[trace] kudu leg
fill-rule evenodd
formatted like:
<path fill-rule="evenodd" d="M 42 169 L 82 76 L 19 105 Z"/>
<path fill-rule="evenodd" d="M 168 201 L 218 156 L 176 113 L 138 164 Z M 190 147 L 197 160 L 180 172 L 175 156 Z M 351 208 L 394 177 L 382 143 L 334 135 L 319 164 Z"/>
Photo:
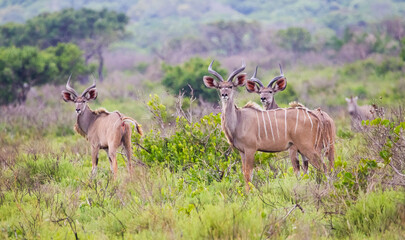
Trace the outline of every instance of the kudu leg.
<path fill-rule="evenodd" d="M 300 153 L 305 156 L 308 157 L 310 163 L 317 169 L 322 172 L 326 173 L 327 168 L 325 164 L 322 160 L 321 155 L 319 152 L 314 149 L 310 147 L 303 146 L 299 146 L 299 148 L 298 148 Z M 304 163 L 305 165 L 305 162 Z"/>
<path fill-rule="evenodd" d="M 91 155 L 92 153 L 92 175 L 95 175 L 97 172 L 98 158 L 99 148 L 94 146 L 92 146 Z"/>
<path fill-rule="evenodd" d="M 300 166 L 298 156 L 298 152 L 297 148 L 293 145 L 289 150 L 289 154 L 291 161 L 294 172 L 296 175 L 298 174 L 300 170 Z"/>
<path fill-rule="evenodd" d="M 307 174 L 309 165 L 308 166 L 309 162 L 308 158 L 301 154 L 301 156 L 303 163 L 303 168 L 302 166 L 304 174 Z"/>
<path fill-rule="evenodd" d="M 242 173 L 246 172 L 245 171 L 245 153 L 240 151 L 239 154 L 240 152 L 242 167 Z"/>
<path fill-rule="evenodd" d="M 125 134 L 123 138 L 123 143 L 125 151 L 125 153 L 127 157 L 127 165 L 130 176 L 131 175 L 133 170 L 132 167 L 132 160 L 131 162 L 132 154 L 132 149 L 131 138 L 131 134 Z"/>
<path fill-rule="evenodd" d="M 111 171 L 113 172 L 114 178 L 115 180 L 117 176 L 117 169 L 118 169 L 117 165 L 117 161 L 116 156 L 117 147 L 111 147 L 113 148 L 109 148 L 108 152 L 108 156 L 109 158 Z"/>
<path fill-rule="evenodd" d="M 244 156 L 245 160 L 244 163 L 243 172 L 245 180 L 245 187 L 247 192 L 249 192 L 250 188 L 249 183 L 252 181 L 254 161 L 255 151 L 245 151 Z"/>
<path fill-rule="evenodd" d="M 331 144 L 328 150 L 327 154 L 329 162 L 329 167 L 328 171 L 331 171 L 334 166 L 335 150 L 334 146 L 335 145 Z"/>

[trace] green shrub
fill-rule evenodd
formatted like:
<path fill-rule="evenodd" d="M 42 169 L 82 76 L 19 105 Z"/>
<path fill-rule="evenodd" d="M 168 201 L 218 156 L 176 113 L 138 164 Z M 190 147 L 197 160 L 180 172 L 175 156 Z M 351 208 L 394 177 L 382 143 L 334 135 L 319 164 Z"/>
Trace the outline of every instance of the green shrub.
<path fill-rule="evenodd" d="M 382 233 L 388 229 L 391 225 L 402 221 L 400 212 L 404 210 L 404 204 L 405 196 L 403 192 L 391 191 L 393 190 L 384 192 L 380 191 L 362 195 L 358 201 L 353 205 L 349 206 L 340 223 L 336 225 L 339 235 L 350 235 L 354 233 L 360 233 L 370 237 L 374 233 Z"/>
<path fill-rule="evenodd" d="M 220 114 L 216 115 L 211 114 L 201 118 L 198 122 L 190 123 L 183 117 L 177 117 L 176 122 L 175 131 L 171 136 L 164 138 L 160 137 L 160 132 L 152 130 L 143 137 L 143 149 L 135 152 L 136 157 L 148 165 L 161 164 L 168 167 L 173 171 L 187 170 L 192 179 L 197 180 L 204 180 L 210 182 L 214 180 L 220 181 L 223 177 L 229 165 L 233 162 L 239 159 L 239 155 L 234 151 L 231 151 L 229 144 L 225 138 L 221 128 L 221 119 Z"/>
<path fill-rule="evenodd" d="M 193 58 L 179 66 L 172 66 L 163 64 L 164 75 L 162 80 L 162 84 L 168 88 L 174 94 L 179 94 L 180 91 L 185 92 L 185 96 L 191 96 L 192 93 L 195 98 L 201 97 L 207 101 L 214 102 L 218 100 L 218 97 L 216 91 L 213 91 L 204 86 L 203 79 L 204 75 L 209 75 L 208 68 L 210 61 L 201 59 L 197 57 L 198 58 Z M 226 70 L 220 68 L 220 64 L 214 61 L 213 68 L 214 69 L 225 78 Z M 189 85 L 192 89 L 192 92 L 189 88 Z"/>

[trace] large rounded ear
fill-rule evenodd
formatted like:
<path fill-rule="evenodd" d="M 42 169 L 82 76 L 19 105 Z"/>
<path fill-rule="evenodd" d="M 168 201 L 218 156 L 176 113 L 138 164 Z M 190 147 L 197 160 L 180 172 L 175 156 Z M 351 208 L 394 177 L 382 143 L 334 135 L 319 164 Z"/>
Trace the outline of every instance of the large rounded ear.
<path fill-rule="evenodd" d="M 346 97 L 345 99 L 347 103 L 350 103 L 351 101 L 352 100 Z"/>
<path fill-rule="evenodd" d="M 285 77 L 280 78 L 279 81 L 278 79 L 274 85 L 274 92 L 276 92 L 283 91 L 287 86 L 287 81 Z"/>
<path fill-rule="evenodd" d="M 94 100 L 97 98 L 98 94 L 97 89 L 95 88 L 91 88 L 93 89 L 88 90 L 86 94 L 83 95 L 85 96 L 83 96 L 87 101 Z"/>
<path fill-rule="evenodd" d="M 246 83 L 247 77 L 246 79 L 247 74 L 246 73 L 242 73 L 235 77 L 236 79 L 233 83 L 234 86 L 236 87 L 240 86 L 244 86 Z"/>
<path fill-rule="evenodd" d="M 216 88 L 218 87 L 218 83 L 213 77 L 209 76 L 204 76 L 203 79 L 203 81 L 206 87 L 211 88 Z"/>
<path fill-rule="evenodd" d="M 253 93 L 253 92 L 255 93 L 259 93 L 259 89 L 260 90 L 256 82 L 249 80 L 247 80 L 246 83 L 246 88 L 248 92 Z"/>
<path fill-rule="evenodd" d="M 77 97 L 78 96 L 74 96 L 76 95 L 72 93 L 71 92 L 63 90 L 62 93 L 62 97 L 65 102 L 66 102 L 70 101 L 75 102 L 75 101 Z"/>

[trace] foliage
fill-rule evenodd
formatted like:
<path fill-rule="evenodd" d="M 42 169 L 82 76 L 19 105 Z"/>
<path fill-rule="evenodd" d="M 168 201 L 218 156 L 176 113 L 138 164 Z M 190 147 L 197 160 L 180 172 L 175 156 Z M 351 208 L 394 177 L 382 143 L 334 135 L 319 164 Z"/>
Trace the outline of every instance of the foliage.
<path fill-rule="evenodd" d="M 19 47 L 27 45 L 37 46 L 43 49 L 51 46 L 55 46 L 59 43 L 73 42 L 78 43 L 84 40 L 88 40 L 103 37 L 114 37 L 121 32 L 123 32 L 128 19 L 124 14 L 106 10 L 96 11 L 84 8 L 79 10 L 69 9 L 65 9 L 59 12 L 41 14 L 29 20 L 24 24 L 18 24 L 12 23 L 1 26 L 0 31 L 3 46 L 10 46 L 14 45 Z"/>
<path fill-rule="evenodd" d="M 176 66 L 172 66 L 163 64 L 164 75 L 162 79 L 162 84 L 168 88 L 174 94 L 178 94 L 183 91 L 187 97 L 192 95 L 197 98 L 202 97 L 204 100 L 212 102 L 217 101 L 217 93 L 209 89 L 204 85 L 203 81 L 203 77 L 209 74 L 207 68 L 210 63 L 208 59 L 206 60 L 197 57 L 191 59 L 183 64 Z M 216 61 L 213 65 L 213 69 L 219 73 L 223 76 L 227 75 L 226 74 L 226 70 L 220 68 L 220 64 Z M 193 89 L 189 89 L 188 85 L 189 86 Z"/>
<path fill-rule="evenodd" d="M 31 87 L 38 86 L 48 83 L 59 84 L 65 81 L 70 74 L 74 73 L 78 75 L 88 73 L 89 68 L 85 66 L 80 49 L 75 44 L 59 44 L 55 47 L 51 47 L 45 50 L 40 50 L 36 47 L 27 46 L 20 48 L 15 47 L 3 48 L 0 49 L 0 84 L 1 88 L 0 95 L 0 105 L 12 103 L 16 101 L 21 104 L 25 102 L 27 94 Z"/>
<path fill-rule="evenodd" d="M 350 206 L 341 221 L 337 223 L 338 234 L 345 236 L 356 232 L 360 232 L 367 236 L 372 236 L 376 233 L 383 232 L 390 228 L 393 224 L 403 222 L 404 214 L 398 214 L 401 209 L 404 209 L 405 205 L 403 204 L 405 199 L 403 192 L 391 191 L 383 192 L 379 191 L 364 195 L 366 194 L 361 195 L 359 200 L 354 205 Z"/>
<path fill-rule="evenodd" d="M 298 53 L 306 51 L 310 49 L 311 37 L 311 35 L 309 31 L 303 28 L 293 27 L 291 27 L 284 30 L 279 30 L 277 34 L 279 41 L 280 46 L 288 50 L 292 50 L 293 52 Z"/>
<path fill-rule="evenodd" d="M 402 47 L 400 53 L 400 57 L 404 62 L 405 60 L 405 36 L 403 39 L 402 37 L 401 44 Z"/>
<path fill-rule="evenodd" d="M 397 109 L 391 109 L 393 115 L 389 118 L 384 118 L 381 116 L 371 120 L 364 121 L 364 125 L 370 127 L 372 130 L 366 134 L 366 138 L 369 142 L 373 154 L 375 154 L 380 157 L 381 164 L 388 165 L 394 170 L 395 174 L 401 177 L 405 177 L 404 160 L 405 155 L 403 149 L 405 146 L 405 121 L 403 121 L 404 117 L 403 108 L 402 106 Z"/>
<path fill-rule="evenodd" d="M 252 49 L 258 40 L 258 36 L 257 36 L 260 31 L 260 27 L 259 23 L 254 21 L 250 22 L 241 20 L 237 21 L 221 21 L 210 23 L 205 27 L 205 37 L 208 41 L 208 47 L 215 49 L 219 53 L 225 55 L 231 55 L 240 53 L 240 52 Z"/>
<path fill-rule="evenodd" d="M 228 167 L 236 164 L 232 160 L 238 159 L 238 155 L 230 149 L 229 145 L 223 134 L 221 127 L 221 119 L 220 114 L 216 115 L 211 114 L 203 117 L 197 122 L 190 122 L 183 117 L 176 117 L 175 132 L 168 137 L 162 138 L 161 133 L 164 129 L 157 130 L 153 129 L 143 137 L 143 147 L 136 152 L 137 158 L 149 165 L 162 165 L 174 171 L 189 171 L 193 181 L 204 181 L 211 182 L 214 180 L 221 181 L 223 177 L 230 173 Z M 162 104 L 156 95 L 147 103 L 159 125 L 162 125 L 166 120 L 167 116 L 166 107 Z M 222 156 L 226 156 L 225 161 Z"/>
<path fill-rule="evenodd" d="M 105 9 L 98 11 L 83 8 L 78 10 L 72 8 L 53 13 L 43 13 L 29 20 L 23 24 L 17 24 L 11 23 L 0 27 L 0 45 L 5 46 L 15 46 L 19 47 L 26 46 L 37 46 L 42 49 L 57 45 L 60 43 L 74 43 L 81 47 L 84 52 L 85 64 L 94 56 L 97 56 L 99 63 L 98 74 L 100 79 L 103 79 L 102 71 L 104 66 L 103 51 L 110 43 L 123 37 L 125 31 L 125 27 L 128 22 L 128 18 L 125 14 L 112 11 Z"/>

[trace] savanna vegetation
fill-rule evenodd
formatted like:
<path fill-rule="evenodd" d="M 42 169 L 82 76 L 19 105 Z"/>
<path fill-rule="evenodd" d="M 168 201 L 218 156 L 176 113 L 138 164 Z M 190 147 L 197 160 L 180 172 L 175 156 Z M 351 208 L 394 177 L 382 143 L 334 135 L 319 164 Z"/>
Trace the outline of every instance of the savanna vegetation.
<path fill-rule="evenodd" d="M 0 131 L 0 239 L 316 239 L 405 239 L 405 177 L 404 52 L 405 22 L 398 17 L 405 7 L 401 1 L 294 1 L 280 1 L 272 4 L 259 1 L 140 1 L 87 1 L 43 1 L 3 1 L 0 5 Z M 282 63 L 288 87 L 275 97 L 279 106 L 286 107 L 290 101 L 299 101 L 312 109 L 320 107 L 332 116 L 337 127 L 335 166 L 330 174 L 320 174 L 311 166 L 307 175 L 295 175 L 287 152 L 277 153 L 257 153 L 251 191 L 245 192 L 240 155 L 227 143 L 221 128 L 221 116 L 217 93 L 204 87 L 202 77 L 209 74 L 207 68 L 213 57 L 215 69 L 224 76 L 245 60 L 248 74 L 259 64 L 259 78 L 265 83 L 279 74 L 278 63 Z M 89 104 L 92 109 L 103 107 L 110 111 L 117 110 L 141 123 L 145 136 L 133 135 L 133 152 L 134 174 L 129 176 L 121 149 L 118 155 L 118 178 L 113 180 L 107 155 L 101 151 L 97 176 L 91 175 L 91 157 L 89 143 L 72 129 L 76 120 L 75 105 L 63 102 L 60 93 L 71 73 L 73 86 L 79 90 L 87 88 L 89 76 L 104 76 L 103 81 L 97 81 L 98 98 Z M 365 132 L 352 132 L 345 106 L 345 97 L 358 95 L 360 104 L 376 104 L 378 118 L 363 122 Z M 249 101 L 259 102 L 259 98 L 240 87 L 235 101 L 240 108 Z"/>

